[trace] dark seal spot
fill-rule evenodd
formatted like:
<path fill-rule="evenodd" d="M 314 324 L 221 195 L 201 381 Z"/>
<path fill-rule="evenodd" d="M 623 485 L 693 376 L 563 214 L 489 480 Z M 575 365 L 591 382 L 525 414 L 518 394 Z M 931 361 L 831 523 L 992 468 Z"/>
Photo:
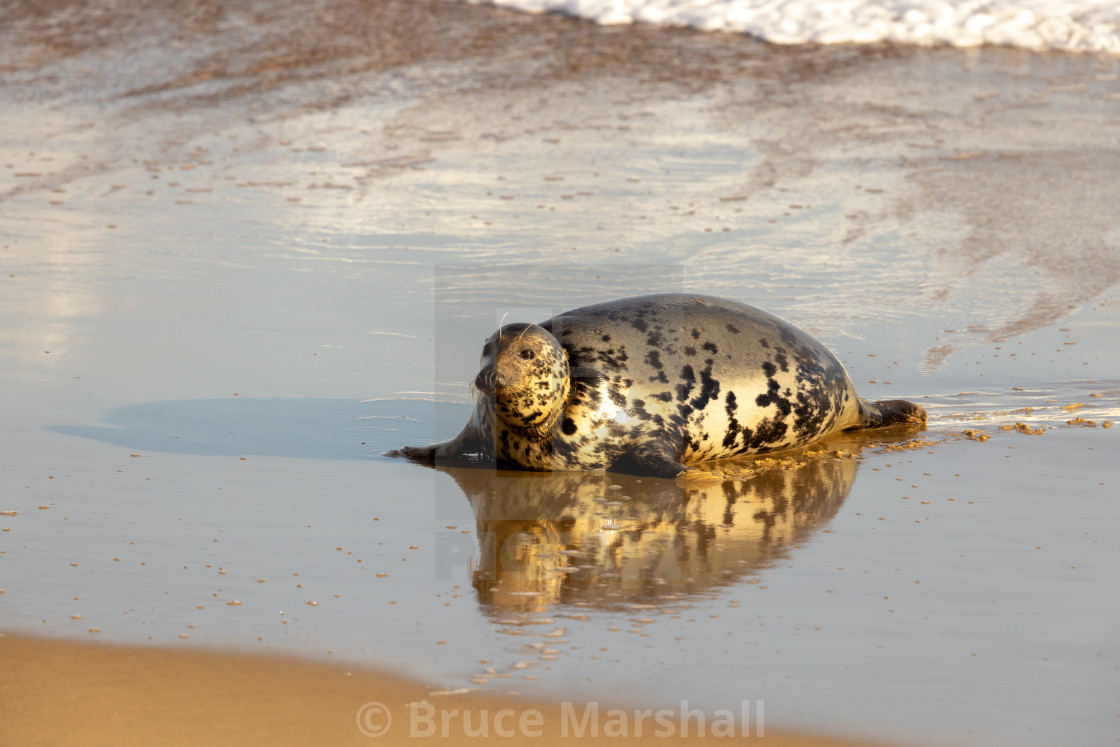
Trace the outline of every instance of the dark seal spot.
<path fill-rule="evenodd" d="M 771 446 L 781 441 L 784 437 L 788 429 L 786 423 L 779 421 L 775 421 L 766 417 L 758 426 L 750 444 L 751 448 L 760 450 L 767 446 Z M 773 448 L 764 450 L 769 452 Z"/>
<path fill-rule="evenodd" d="M 597 351 L 597 360 L 605 365 L 615 369 L 623 368 L 628 358 L 627 354 L 624 347 L 621 346 L 617 352 L 613 348 L 604 351 L 602 350 Z"/>
<path fill-rule="evenodd" d="M 760 407 L 765 407 L 772 404 L 776 406 L 778 410 L 778 420 L 780 421 L 790 414 L 793 408 L 790 400 L 781 396 L 779 391 L 780 386 L 775 379 L 768 379 L 768 392 L 765 394 L 760 394 L 756 399 L 756 404 Z M 782 433 L 784 434 L 786 427 L 782 422 Z"/>
<path fill-rule="evenodd" d="M 676 386 L 677 399 L 682 402 L 688 399 L 694 387 L 696 380 L 695 373 L 691 365 L 686 365 L 682 367 L 680 374 L 681 383 Z"/>
<path fill-rule="evenodd" d="M 731 448 L 734 444 L 738 435 L 743 428 L 736 418 L 737 408 L 737 399 L 733 391 L 729 391 L 726 397 L 726 403 L 725 410 L 728 417 L 728 428 L 722 443 L 724 448 Z"/>
<path fill-rule="evenodd" d="M 697 410 L 702 410 L 712 401 L 718 398 L 720 390 L 720 384 L 711 374 L 713 361 L 708 359 L 706 368 L 700 373 L 701 390 L 698 396 L 691 400 L 690 404 Z"/>
<path fill-rule="evenodd" d="M 577 429 L 576 425 L 571 418 L 564 418 L 562 425 L 562 432 L 566 435 L 570 436 L 575 434 Z"/>

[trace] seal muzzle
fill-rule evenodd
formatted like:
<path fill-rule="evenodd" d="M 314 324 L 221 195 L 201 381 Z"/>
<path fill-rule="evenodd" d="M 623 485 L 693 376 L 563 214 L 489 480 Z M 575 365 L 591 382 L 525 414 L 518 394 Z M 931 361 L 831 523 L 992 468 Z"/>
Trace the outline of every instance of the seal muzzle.
<path fill-rule="evenodd" d="M 480 392 L 488 394 L 493 394 L 499 386 L 499 378 L 497 370 L 492 365 L 482 369 L 476 377 L 474 381 L 475 388 Z"/>

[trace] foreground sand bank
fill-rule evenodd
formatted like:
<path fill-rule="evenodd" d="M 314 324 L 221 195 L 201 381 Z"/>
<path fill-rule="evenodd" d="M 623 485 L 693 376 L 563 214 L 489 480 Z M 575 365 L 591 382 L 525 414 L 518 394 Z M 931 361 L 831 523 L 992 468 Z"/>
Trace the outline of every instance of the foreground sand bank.
<path fill-rule="evenodd" d="M 484 723 L 491 738 L 530 738 L 534 744 L 557 744 L 574 740 L 592 744 L 705 742 L 724 743 L 741 739 L 743 734 L 722 737 L 712 721 L 705 725 L 705 738 L 683 737 L 678 722 L 644 720 L 643 738 L 613 736 L 625 720 L 633 735 L 637 721 L 632 708 L 623 709 L 630 717 L 620 720 L 605 703 L 598 708 L 598 725 L 586 719 L 586 705 L 578 702 L 567 715 L 560 704 L 527 702 L 517 699 L 469 695 L 439 695 L 420 683 L 391 674 L 348 666 L 310 663 L 293 658 L 66 642 L 19 636 L 0 636 L 0 741 L 7 745 L 102 744 L 120 745 L 391 744 L 436 741 L 446 745 L 477 742 L 463 730 L 463 713 L 469 711 L 478 729 Z M 747 733 L 752 743 L 810 747 L 872 744 L 867 742 L 788 733 L 765 727 L 761 738 L 753 725 Z M 392 721 L 385 735 L 365 734 L 359 727 L 362 712 L 366 714 L 365 728 L 374 732 L 385 725 L 379 714 L 362 709 L 373 701 L 387 706 Z M 434 706 L 434 714 L 409 723 L 406 703 L 428 701 Z M 442 735 L 441 712 L 445 709 L 460 711 L 448 721 L 448 737 Z M 690 723 L 691 735 L 700 730 L 696 717 Z"/>

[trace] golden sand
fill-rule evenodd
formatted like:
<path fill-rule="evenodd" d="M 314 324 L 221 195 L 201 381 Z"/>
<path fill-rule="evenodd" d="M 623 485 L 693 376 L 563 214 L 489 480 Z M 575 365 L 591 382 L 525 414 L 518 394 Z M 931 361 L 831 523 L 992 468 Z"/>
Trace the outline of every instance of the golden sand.
<path fill-rule="evenodd" d="M 716 736 L 712 726 L 705 738 L 684 738 L 674 724 L 674 736 L 656 736 L 652 719 L 646 722 L 643 738 L 611 736 L 609 707 L 598 708 L 598 724 L 584 722 L 583 738 L 574 738 L 575 720 L 566 739 L 561 732 L 566 719 L 560 703 L 537 703 L 493 695 L 437 695 L 431 688 L 397 675 L 347 666 L 249 654 L 65 642 L 20 636 L 0 636 L 0 745 L 112 745 L 116 747 L 166 745 L 386 745 L 407 743 L 478 744 L 463 729 L 463 712 L 469 710 L 477 728 L 487 722 L 491 739 L 546 745 L 575 741 L 592 744 L 641 743 L 668 745 L 684 742 L 742 743 L 742 736 Z M 748 729 L 749 743 L 809 747 L 860 746 L 868 742 L 793 734 L 766 727 L 763 738 Z M 407 704 L 420 701 L 431 703 L 436 712 L 458 710 L 459 715 L 449 721 L 448 737 L 443 737 L 438 715 L 417 725 L 410 737 Z M 370 713 L 369 703 L 383 704 L 393 719 L 387 734 L 367 737 L 358 724 L 369 730 L 384 726 L 383 712 Z M 525 727 L 528 737 L 502 737 L 502 732 L 517 735 Z M 576 703 L 573 711 L 582 718 L 586 707 Z"/>

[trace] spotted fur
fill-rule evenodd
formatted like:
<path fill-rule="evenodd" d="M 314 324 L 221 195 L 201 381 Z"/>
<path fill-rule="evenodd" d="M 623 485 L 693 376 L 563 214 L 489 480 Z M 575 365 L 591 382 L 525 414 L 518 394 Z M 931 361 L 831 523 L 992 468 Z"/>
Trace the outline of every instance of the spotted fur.
<path fill-rule="evenodd" d="M 926 421 L 923 408 L 905 401 L 870 402 L 858 398 L 852 381 L 837 358 L 815 339 L 787 322 L 753 306 L 708 296 L 665 294 L 624 299 L 572 310 L 539 324 L 507 324 L 486 341 L 475 386 L 479 397 L 470 421 L 455 440 L 430 447 L 406 447 L 401 453 L 414 458 L 450 458 L 480 452 L 503 464 L 537 470 L 562 471 L 616 468 L 661 476 L 680 475 L 688 464 L 748 454 L 759 454 L 805 445 L 842 429 Z"/>

